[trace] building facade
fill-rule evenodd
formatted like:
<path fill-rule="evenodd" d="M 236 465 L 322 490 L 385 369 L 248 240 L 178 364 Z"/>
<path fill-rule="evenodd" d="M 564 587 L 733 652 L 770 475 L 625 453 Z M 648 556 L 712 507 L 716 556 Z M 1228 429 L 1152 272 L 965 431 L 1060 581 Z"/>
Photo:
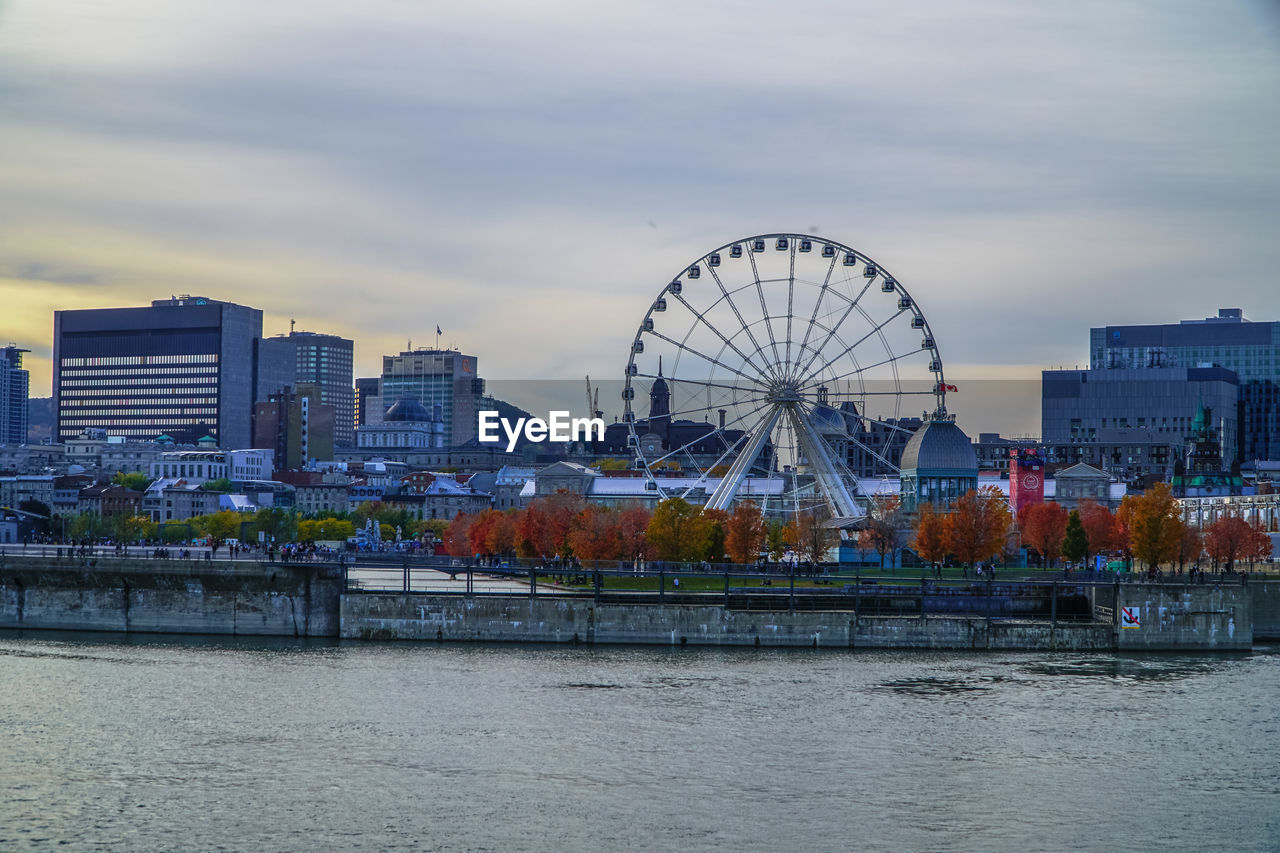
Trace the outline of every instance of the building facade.
<path fill-rule="evenodd" d="M 30 351 L 11 345 L 0 350 L 0 445 L 21 445 L 27 443 L 29 380 L 28 371 L 22 368 L 22 353 Z"/>
<path fill-rule="evenodd" d="M 1280 458 L 1280 322 L 1249 322 L 1239 308 L 1223 308 L 1216 316 L 1202 320 L 1185 320 L 1175 324 L 1107 326 L 1090 330 L 1091 367 L 1095 370 L 1149 371 L 1153 369 L 1218 366 L 1234 373 L 1238 378 L 1240 436 L 1238 457 L 1242 462 Z M 1232 438 L 1231 447 L 1223 450 L 1236 450 L 1236 439 Z M 1222 416 L 1223 410 L 1215 406 L 1215 411 Z M 1228 465 L 1237 457 L 1233 456 L 1226 460 Z"/>
<path fill-rule="evenodd" d="M 444 447 L 455 447 L 477 437 L 477 402 L 484 392 L 484 381 L 477 376 L 477 358 L 456 351 L 423 348 L 384 357 L 380 385 L 381 403 L 389 405 L 408 395 L 415 397 L 431 412 L 439 405 L 443 427 Z M 375 422 L 366 417 L 366 424 Z"/>
<path fill-rule="evenodd" d="M 252 408 L 261 379 L 273 372 L 273 360 L 258 350 L 262 326 L 262 311 L 244 306 L 200 297 L 184 296 L 155 301 L 148 307 L 54 311 L 53 386 L 57 441 L 74 438 L 87 428 L 101 428 L 111 435 L 142 441 L 165 433 L 180 442 L 194 443 L 208 434 L 222 447 L 246 447 L 250 444 Z"/>
<path fill-rule="evenodd" d="M 322 402 L 323 391 L 316 383 L 300 383 L 296 389 L 288 388 L 270 395 L 269 401 L 255 403 L 253 446 L 274 448 L 275 457 L 282 469 L 289 470 L 300 469 L 314 459 L 332 459 L 335 443 L 335 407 Z"/>
<path fill-rule="evenodd" d="M 319 388 L 319 403 L 332 407 L 334 412 L 333 440 L 336 446 L 349 447 L 355 444 L 356 408 L 356 393 L 353 383 L 353 341 L 336 335 L 293 331 L 288 334 L 264 339 L 262 343 L 264 350 L 279 350 L 282 358 L 293 365 L 287 380 L 280 387 L 265 389 L 267 394 L 280 391 L 285 386 L 299 387 L 305 383 L 311 383 Z"/>
<path fill-rule="evenodd" d="M 1048 464 L 1088 463 L 1128 482 L 1151 476 L 1167 479 L 1186 448 L 1201 406 L 1211 407 L 1215 414 L 1214 428 L 1226 458 L 1235 458 L 1239 434 L 1237 417 L 1238 377 L 1228 369 L 1213 367 L 1158 367 L 1044 371 L 1042 375 L 1042 431 Z"/>

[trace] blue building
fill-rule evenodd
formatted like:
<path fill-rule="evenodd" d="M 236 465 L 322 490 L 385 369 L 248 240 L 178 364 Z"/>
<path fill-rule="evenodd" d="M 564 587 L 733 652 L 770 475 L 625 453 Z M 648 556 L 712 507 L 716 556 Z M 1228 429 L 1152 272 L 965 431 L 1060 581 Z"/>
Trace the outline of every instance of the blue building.
<path fill-rule="evenodd" d="M 0 445 L 24 445 L 27 440 L 29 380 L 28 372 L 22 368 L 22 353 L 30 351 L 11 345 L 0 350 Z"/>
<path fill-rule="evenodd" d="M 1198 320 L 1185 320 L 1175 324 L 1107 326 L 1090 330 L 1090 357 L 1093 370 L 1122 370 L 1141 371 L 1164 368 L 1191 368 L 1222 367 L 1237 375 L 1239 383 L 1239 398 L 1234 420 L 1238 423 L 1238 434 L 1223 444 L 1237 448 L 1235 457 L 1244 462 L 1280 458 L 1280 322 L 1249 322 L 1239 308 L 1224 308 L 1214 317 Z M 1220 408 L 1214 410 L 1219 417 L 1227 415 Z"/>

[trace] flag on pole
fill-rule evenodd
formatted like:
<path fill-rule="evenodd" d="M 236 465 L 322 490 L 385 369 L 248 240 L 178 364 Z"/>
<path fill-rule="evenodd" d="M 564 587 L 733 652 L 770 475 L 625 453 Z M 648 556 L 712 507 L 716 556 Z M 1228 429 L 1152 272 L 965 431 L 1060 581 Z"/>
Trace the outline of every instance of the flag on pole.
<path fill-rule="evenodd" d="M 442 334 L 441 326 L 437 325 L 437 334 L 438 336 Z"/>

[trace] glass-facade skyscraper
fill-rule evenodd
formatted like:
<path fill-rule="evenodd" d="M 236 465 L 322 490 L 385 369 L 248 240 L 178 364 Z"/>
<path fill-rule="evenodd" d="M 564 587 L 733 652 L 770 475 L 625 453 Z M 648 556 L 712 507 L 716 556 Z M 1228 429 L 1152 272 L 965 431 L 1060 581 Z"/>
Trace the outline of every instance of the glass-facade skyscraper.
<path fill-rule="evenodd" d="M 460 445 L 477 436 L 477 399 L 484 394 L 484 383 L 477 375 L 477 358 L 453 350 L 419 349 L 402 352 L 396 356 L 384 356 L 380 386 L 382 406 L 389 408 L 406 395 L 414 396 L 429 412 L 439 405 L 443 420 L 445 445 L 451 447 Z"/>
<path fill-rule="evenodd" d="M 164 433 L 179 442 L 194 442 L 209 434 L 224 448 L 250 447 L 252 412 L 262 374 L 270 373 L 269 359 L 257 352 L 262 328 L 261 310 L 202 297 L 182 296 L 153 302 L 149 307 L 55 311 L 54 318 L 53 385 L 57 441 L 74 438 L 85 428 L 103 428 L 111 435 L 146 441 Z"/>
<path fill-rule="evenodd" d="M 271 354 L 276 361 L 293 365 L 286 376 L 275 377 L 264 390 L 266 394 L 277 393 L 285 386 L 296 386 L 301 383 L 313 383 L 319 387 L 322 404 L 332 406 L 334 410 L 334 427 L 333 442 L 335 446 L 348 447 L 355 445 L 355 428 L 356 406 L 353 379 L 353 341 L 335 335 L 294 331 L 289 334 L 264 339 L 261 344 L 262 352 Z"/>
<path fill-rule="evenodd" d="M 27 440 L 29 380 L 28 371 L 22 368 L 22 353 L 30 351 L 11 345 L 0 350 L 0 444 L 11 445 L 25 444 Z"/>

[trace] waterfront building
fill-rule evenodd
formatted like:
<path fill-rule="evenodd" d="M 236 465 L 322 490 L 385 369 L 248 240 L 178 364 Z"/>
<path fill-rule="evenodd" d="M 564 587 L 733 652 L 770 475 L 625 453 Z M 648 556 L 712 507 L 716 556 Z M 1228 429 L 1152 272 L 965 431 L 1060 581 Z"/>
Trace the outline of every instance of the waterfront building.
<path fill-rule="evenodd" d="M 250 444 L 252 408 L 260 385 L 269 386 L 282 369 L 275 354 L 258 352 L 262 326 L 261 310 L 201 297 L 184 296 L 155 301 L 148 307 L 54 311 L 53 386 L 57 441 L 73 439 L 87 428 L 99 428 L 111 435 L 137 440 L 165 434 L 182 443 L 193 443 L 209 435 L 222 447 L 244 447 Z"/>
<path fill-rule="evenodd" d="M 227 479 L 233 482 L 269 481 L 274 467 L 274 451 L 270 449 L 225 450 L 185 450 L 164 452 L 152 466 L 150 474 L 153 479 L 176 478 L 198 483 L 221 479 Z"/>
<path fill-rule="evenodd" d="M 945 510 L 960 497 L 978 486 L 978 464 L 971 440 L 956 424 L 954 416 L 935 412 L 917 431 L 904 446 L 901 458 L 900 500 L 902 509 L 914 513 L 922 503 L 928 503 Z"/>
<path fill-rule="evenodd" d="M 1114 506 L 1111 492 L 1112 478 L 1106 472 L 1085 463 L 1078 463 L 1057 471 L 1054 476 L 1054 500 L 1070 510 L 1078 508 L 1081 501 L 1091 500 L 1104 506 Z"/>
<path fill-rule="evenodd" d="M 1216 415 L 1212 427 L 1227 458 L 1235 459 L 1239 436 L 1237 413 L 1240 381 L 1234 372 L 1220 366 L 1125 368 L 1044 371 L 1042 375 L 1042 428 L 1047 462 L 1052 465 L 1086 462 L 1126 481 L 1135 482 L 1149 476 L 1168 480 L 1186 447 L 1201 406 L 1211 407 Z"/>
<path fill-rule="evenodd" d="M 300 469 L 315 459 L 328 459 L 332 457 L 335 444 L 335 411 L 333 406 L 323 402 L 323 389 L 315 383 L 298 383 L 296 390 L 288 387 L 270 395 L 268 401 L 255 403 L 253 446 L 274 448 L 275 458 L 282 469 L 289 470 Z"/>
<path fill-rule="evenodd" d="M 271 394 L 281 392 L 287 387 L 298 388 L 307 383 L 314 384 L 319 390 L 319 403 L 333 408 L 333 443 L 340 447 L 351 447 L 355 442 L 356 410 L 356 392 L 353 386 L 353 341 L 339 336 L 305 331 L 292 331 L 288 334 L 262 339 L 260 351 L 271 354 L 270 362 L 291 366 L 272 383 L 260 389 L 258 400 L 269 399 Z"/>
<path fill-rule="evenodd" d="M 55 476 L 50 474 L 30 474 L 24 475 L 0 476 L 0 506 L 17 510 L 24 501 L 37 501 L 51 508 L 54 497 L 54 486 Z"/>
<path fill-rule="evenodd" d="M 29 379 L 28 371 L 22 368 L 22 354 L 30 351 L 11 344 L 0 350 L 0 445 L 22 445 L 27 443 Z"/>
<path fill-rule="evenodd" d="M 413 396 L 432 412 L 439 406 L 444 448 L 457 446 L 477 437 L 477 402 L 484 393 L 484 381 L 477 376 L 477 357 L 450 350 L 419 348 L 391 356 L 384 356 L 379 388 L 381 399 L 378 404 L 400 400 L 407 395 Z M 373 405 L 373 398 L 365 398 Z"/>
<path fill-rule="evenodd" d="M 106 517 L 118 515 L 139 515 L 143 493 L 118 485 L 101 483 L 89 486 L 81 490 L 76 511 L 81 514 L 88 513 Z"/>
<path fill-rule="evenodd" d="M 1238 378 L 1239 413 L 1231 412 L 1230 418 L 1240 423 L 1240 436 L 1222 436 L 1227 465 L 1238 457 L 1242 462 L 1280 458 L 1280 321 L 1249 322 L 1239 308 L 1222 308 L 1215 317 L 1172 324 L 1106 326 L 1090 329 L 1090 357 L 1093 370 L 1147 372 L 1164 368 L 1191 368 L 1217 366 L 1233 372 Z M 1220 418 L 1228 417 L 1228 411 L 1207 398 L 1203 403 L 1213 407 Z M 1194 417 L 1194 409 L 1180 414 L 1187 419 Z"/>
<path fill-rule="evenodd" d="M 430 411 L 412 393 L 406 393 L 381 416 L 379 423 L 363 425 L 357 429 L 357 447 L 362 450 L 376 450 L 380 452 L 439 450 L 447 446 L 447 425 L 442 413 L 443 405 L 436 403 Z"/>

